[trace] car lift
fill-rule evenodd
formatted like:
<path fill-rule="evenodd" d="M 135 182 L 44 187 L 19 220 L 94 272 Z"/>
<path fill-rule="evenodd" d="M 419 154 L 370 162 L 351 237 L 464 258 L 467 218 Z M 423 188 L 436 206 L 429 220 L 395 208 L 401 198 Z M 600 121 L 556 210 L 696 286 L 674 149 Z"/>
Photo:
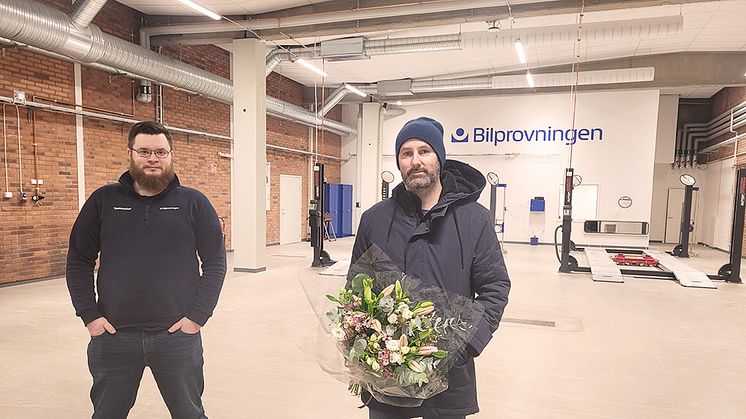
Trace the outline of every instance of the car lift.
<path fill-rule="evenodd" d="M 694 227 L 691 221 L 692 204 L 693 196 L 693 192 L 700 189 L 692 184 L 687 184 L 685 187 L 685 194 L 681 219 L 679 239 L 679 243 L 674 248 L 671 253 L 673 256 L 685 258 L 689 258 L 689 236 Z M 689 176 L 692 179 L 693 181 L 693 177 Z"/>
<path fill-rule="evenodd" d="M 323 218 L 324 214 L 324 207 L 323 190 L 325 181 L 324 172 L 324 164 L 316 162 L 314 166 L 314 177 L 313 198 L 310 202 L 309 207 L 310 242 L 313 249 L 313 256 L 312 267 L 327 267 L 333 265 L 336 261 L 331 260 L 330 256 L 324 249 L 324 222 Z"/>
<path fill-rule="evenodd" d="M 576 272 L 591 273 L 595 281 L 612 282 L 623 282 L 623 275 L 661 279 L 676 280 L 684 287 L 716 288 L 711 281 L 718 280 L 734 283 L 742 283 L 740 276 L 741 254 L 743 239 L 744 217 L 746 210 L 746 169 L 738 169 L 734 200 L 735 200 L 731 241 L 730 262 L 720 268 L 717 275 L 707 275 L 691 267 L 665 252 L 622 249 L 587 248 L 578 250 L 584 250 L 591 267 L 579 266 L 577 259 L 569 254 L 573 245 L 570 238 L 572 219 L 572 194 L 574 169 L 568 168 L 565 173 L 565 194 L 562 225 L 555 230 L 555 248 L 557 247 L 556 232 L 562 228 L 562 239 L 561 254 L 557 254 L 560 265 L 559 272 L 567 273 Z M 659 261 L 658 270 L 621 268 L 610 258 L 609 254 L 629 254 L 653 257 Z"/>

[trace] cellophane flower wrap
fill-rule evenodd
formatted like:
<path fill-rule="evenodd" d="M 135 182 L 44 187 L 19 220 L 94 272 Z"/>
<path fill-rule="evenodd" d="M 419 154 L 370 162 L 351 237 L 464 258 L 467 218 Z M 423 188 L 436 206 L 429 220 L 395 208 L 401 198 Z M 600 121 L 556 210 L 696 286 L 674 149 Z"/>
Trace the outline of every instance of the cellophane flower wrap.
<path fill-rule="evenodd" d="M 434 396 L 448 389 L 448 370 L 462 355 L 475 332 L 484 310 L 482 305 L 465 296 L 455 294 L 402 273 L 375 244 L 363 254 L 349 270 L 346 278 L 322 279 L 323 287 L 303 285 L 321 322 L 317 356 L 323 369 L 347 384 L 351 393 L 356 395 L 365 390 L 379 401 L 390 405 L 411 407 L 421 405 L 423 400 Z M 336 289 L 319 296 L 319 288 Z"/>

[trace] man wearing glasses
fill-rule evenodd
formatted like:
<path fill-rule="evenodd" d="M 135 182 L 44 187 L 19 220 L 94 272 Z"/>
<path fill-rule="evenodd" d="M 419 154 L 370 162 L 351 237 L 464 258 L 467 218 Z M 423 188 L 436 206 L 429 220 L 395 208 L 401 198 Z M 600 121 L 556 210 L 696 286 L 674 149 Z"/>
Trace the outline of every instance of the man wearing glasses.
<path fill-rule="evenodd" d="M 76 313 L 82 320 L 91 335 L 88 351 L 89 369 L 93 377 L 93 385 L 90 393 L 94 408 L 93 418 L 125 418 L 134 404 L 144 367 L 150 367 L 162 396 L 173 418 L 206 418 L 201 400 L 204 387 L 202 346 L 200 329 L 212 314 L 217 302 L 226 271 L 226 256 L 222 231 L 216 211 L 205 196 L 197 190 L 181 186 L 173 168 L 173 140 L 167 129 L 157 122 L 141 122 L 132 127 L 128 140 L 129 170 L 122 174 L 118 183 L 105 186 L 93 192 L 81 210 L 71 232 L 67 262 L 67 284 Z M 94 269 L 98 258 L 100 263 L 94 289 Z"/>

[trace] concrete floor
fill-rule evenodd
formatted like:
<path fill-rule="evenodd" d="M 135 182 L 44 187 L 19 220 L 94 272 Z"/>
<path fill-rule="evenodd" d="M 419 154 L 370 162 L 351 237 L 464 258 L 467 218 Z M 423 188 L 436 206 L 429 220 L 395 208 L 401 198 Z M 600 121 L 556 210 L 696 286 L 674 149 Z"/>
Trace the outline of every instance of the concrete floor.
<path fill-rule="evenodd" d="M 684 288 L 671 280 L 629 279 L 624 284 L 594 283 L 587 274 L 558 274 L 553 247 L 508 244 L 506 258 L 513 288 L 505 318 L 552 321 L 557 327 L 537 326 L 505 321 L 477 363 L 481 418 L 746 418 L 746 286 L 717 282 L 718 290 Z M 325 374 L 299 347 L 317 323 L 297 278 L 315 276 L 319 271 L 309 268 L 311 258 L 308 243 L 270 247 L 266 272 L 259 274 L 229 274 L 215 315 L 203 330 L 206 383 L 204 403 L 211 418 L 367 418 L 367 411 L 357 409 L 358 400 L 347 394 L 346 386 Z M 92 410 L 88 395 L 91 380 L 86 365 L 85 348 L 89 338 L 80 321 L 74 316 L 63 278 L 0 289 L 0 418 L 88 418 Z M 150 373 L 146 372 L 131 418 L 165 418 L 169 417 Z M 728 259 L 725 253 L 697 246 L 698 255 L 688 262 L 712 274 Z M 347 238 L 326 245 L 333 258 L 348 258 L 353 239 Z"/>

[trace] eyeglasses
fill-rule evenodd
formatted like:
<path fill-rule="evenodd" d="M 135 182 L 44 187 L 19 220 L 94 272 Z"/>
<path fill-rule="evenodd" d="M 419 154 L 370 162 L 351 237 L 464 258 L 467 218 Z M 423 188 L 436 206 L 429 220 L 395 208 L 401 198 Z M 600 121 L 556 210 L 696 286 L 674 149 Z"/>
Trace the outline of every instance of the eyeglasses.
<path fill-rule="evenodd" d="M 142 148 L 140 149 L 129 148 L 133 151 L 135 151 L 138 156 L 142 158 L 149 158 L 153 153 L 159 159 L 163 159 L 167 157 L 173 151 L 164 149 L 151 150 Z"/>

